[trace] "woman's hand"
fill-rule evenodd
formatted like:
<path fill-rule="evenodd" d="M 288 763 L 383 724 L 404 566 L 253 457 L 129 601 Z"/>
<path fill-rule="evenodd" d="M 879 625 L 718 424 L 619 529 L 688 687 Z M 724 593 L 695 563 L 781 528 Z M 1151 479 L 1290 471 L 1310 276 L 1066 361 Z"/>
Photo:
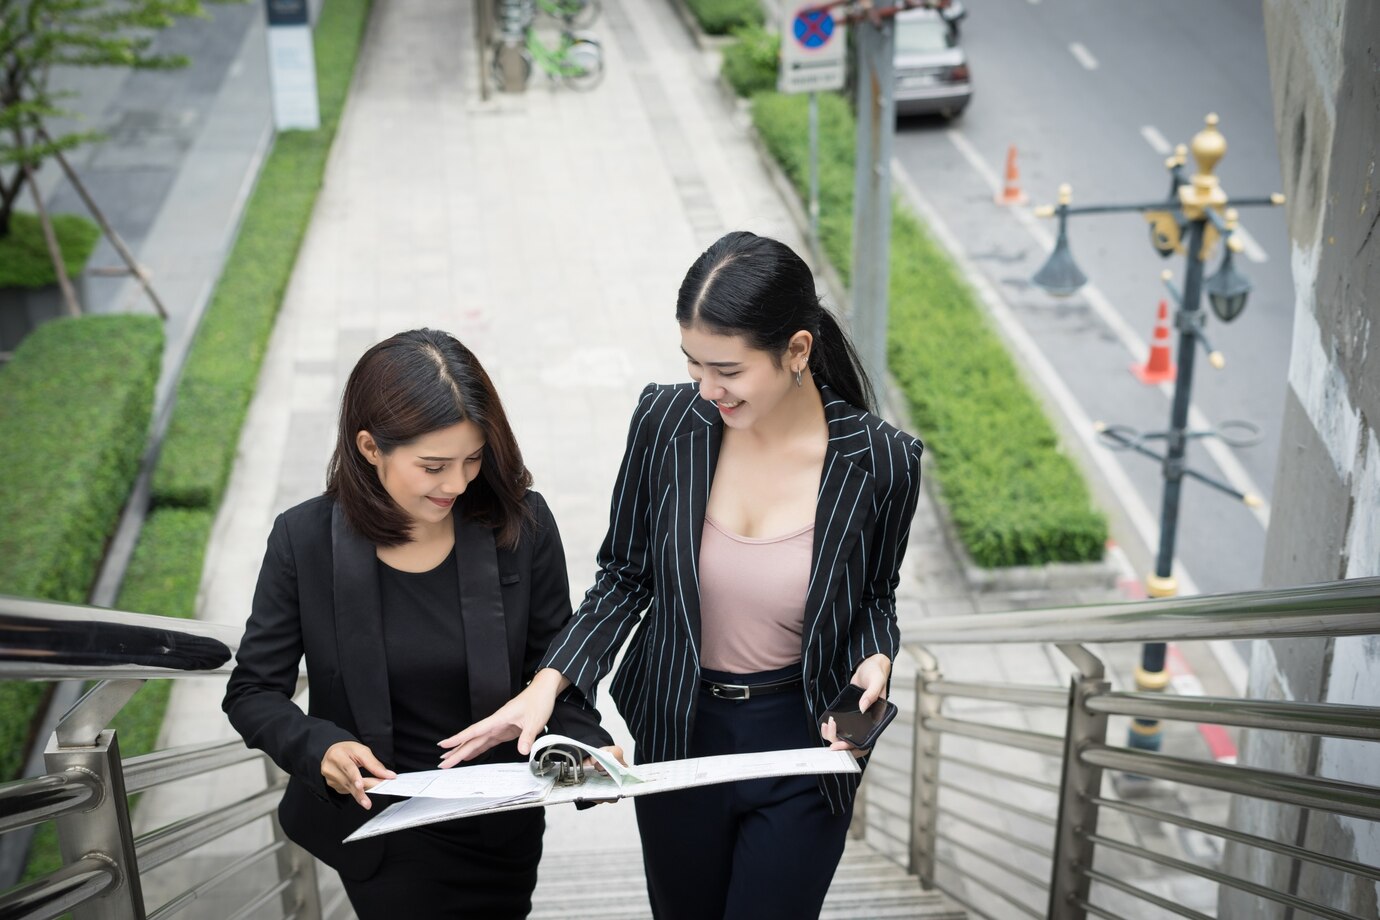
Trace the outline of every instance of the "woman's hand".
<path fill-rule="evenodd" d="M 330 788 L 339 793 L 352 796 L 362 808 L 371 809 L 371 802 L 365 792 L 384 779 L 396 778 L 396 773 L 382 765 L 373 754 L 370 748 L 358 742 L 347 741 L 337 743 L 328 748 L 321 763 L 321 773 Z M 373 776 L 362 776 L 361 768 L 370 772 Z"/>
<path fill-rule="evenodd" d="M 570 683 L 560 672 L 548 668 L 538 672 L 528 687 L 490 716 L 439 742 L 440 747 L 450 749 L 441 759 L 438 767 L 444 769 L 473 758 L 499 744 L 517 738 L 518 750 L 523 755 L 530 753 L 532 745 L 549 722 L 557 697 Z"/>
<path fill-rule="evenodd" d="M 877 700 L 886 698 L 886 689 L 892 665 L 891 660 L 883 653 L 866 658 L 855 671 L 850 683 L 863 689 L 859 703 L 859 712 L 865 711 Z M 838 738 L 836 722 L 831 718 L 821 725 L 821 736 L 830 743 L 830 750 L 850 750 L 855 758 L 861 758 L 869 753 L 869 749 L 859 749 L 849 742 Z"/>
<path fill-rule="evenodd" d="M 600 749 L 602 750 L 611 753 L 616 761 L 626 768 L 627 764 L 623 750 L 619 745 L 609 745 Z M 593 767 L 601 773 L 605 773 L 607 776 L 607 771 L 601 766 L 591 757 L 587 757 L 584 761 L 584 767 Z"/>

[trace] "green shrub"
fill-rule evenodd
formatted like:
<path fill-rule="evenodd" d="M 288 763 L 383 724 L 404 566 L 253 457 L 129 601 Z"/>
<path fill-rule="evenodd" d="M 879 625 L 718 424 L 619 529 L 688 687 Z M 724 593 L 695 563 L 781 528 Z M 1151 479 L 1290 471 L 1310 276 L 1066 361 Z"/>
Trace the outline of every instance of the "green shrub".
<path fill-rule="evenodd" d="M 705 33 L 712 35 L 728 35 L 736 28 L 743 26 L 760 25 L 765 21 L 760 0 L 684 0 Z"/>
<path fill-rule="evenodd" d="M 893 209 L 890 291 L 889 366 L 906 398 L 914 420 L 936 462 L 934 472 L 961 539 L 979 566 L 996 567 L 1100 559 L 1106 540 L 1106 519 L 1095 509 L 1076 465 L 1059 450 L 1057 437 L 967 285 L 944 252 L 931 241 L 916 218 L 898 204 Z M 820 97 L 820 171 L 821 245 L 846 282 L 850 275 L 852 215 L 854 122 L 843 98 L 826 93 Z M 807 185 L 807 111 L 804 97 L 765 93 L 754 96 L 753 115 L 757 130 L 799 191 Z"/>
<path fill-rule="evenodd" d="M 84 604 L 135 475 L 146 441 L 163 342 L 160 322 L 152 317 L 89 316 L 48 322 L 26 337 L 0 375 L 0 550 L 0 594 Z M 0 782 L 17 775 L 30 729 L 29 723 L 46 689 L 43 684 L 4 682 L 0 684 Z"/>
<path fill-rule="evenodd" d="M 320 187 L 326 160 L 344 105 L 370 0 L 337 0 L 325 5 L 314 33 L 322 127 L 313 132 L 289 132 L 278 136 L 245 213 L 240 232 L 196 336 L 177 390 L 177 404 L 154 479 L 153 500 L 156 506 L 217 507 L 234 461 L 239 433 L 252 395 L 266 346 Z"/>
<path fill-rule="evenodd" d="M 160 321 L 146 316 L 87 316 L 46 322 L 27 337 L 0 375 L 0 521 L 0 593 L 84 604 L 146 445 L 154 391 L 160 368 L 163 340 Z"/>
<path fill-rule="evenodd" d="M 738 40 L 723 49 L 722 74 L 739 97 L 749 97 L 758 92 L 773 90 L 777 84 L 781 40 L 779 35 L 768 31 L 757 25 L 738 27 L 732 32 Z"/>
<path fill-rule="evenodd" d="M 38 288 L 56 284 L 57 279 L 39 220 L 34 214 L 16 212 L 11 215 L 10 233 L 0 238 L 0 288 Z M 79 215 L 60 214 L 52 216 L 51 220 L 68 276 L 74 277 L 82 273 L 100 237 L 100 230 L 95 223 Z"/>

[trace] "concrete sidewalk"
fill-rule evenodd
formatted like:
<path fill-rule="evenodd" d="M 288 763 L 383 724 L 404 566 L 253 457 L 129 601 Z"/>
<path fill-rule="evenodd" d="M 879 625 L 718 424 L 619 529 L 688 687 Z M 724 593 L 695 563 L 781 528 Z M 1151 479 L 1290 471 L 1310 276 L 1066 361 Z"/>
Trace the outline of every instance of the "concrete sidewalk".
<path fill-rule="evenodd" d="M 442 0 L 393 0 L 376 4 L 321 193 L 269 349 L 207 558 L 198 610 L 204 619 L 240 627 L 246 619 L 266 537 L 276 513 L 322 490 L 342 382 L 367 346 L 400 330 L 425 325 L 449 329 L 475 350 L 496 381 L 529 464 L 562 529 L 577 599 L 590 579 L 632 405 L 644 383 L 685 379 L 673 312 L 676 289 L 692 260 L 723 231 L 742 228 L 782 239 L 803 254 L 807 247 L 746 132 L 743 115 L 724 99 L 715 82 L 717 56 L 694 46 L 667 0 L 603 0 L 603 17 L 592 27 L 606 51 L 607 79 L 594 93 L 577 94 L 535 76 L 527 94 L 479 101 L 469 5 Z M 1103 599 L 1070 591 L 998 596 L 973 594 L 941 537 L 935 508 L 926 498 L 916 519 L 901 595 L 903 636 L 921 641 L 925 616 Z M 151 829 L 263 788 L 261 768 L 228 771 L 215 787 L 184 783 L 146 793 L 137 815 L 139 830 Z M 636 847 L 632 807 L 625 803 L 583 811 L 548 811 L 547 852 Z M 160 747 L 235 737 L 218 710 L 222 683 L 177 682 Z M 986 651 L 945 661 L 949 676 L 1055 684 L 1067 673 L 1048 655 Z M 154 908 L 202 874 L 187 864 L 146 877 L 147 904 Z M 227 837 L 193 857 L 203 869 L 266 838 L 260 826 Z M 610 705 L 604 715 L 630 744 Z M 1125 654 L 1111 664 L 1129 674 Z"/>

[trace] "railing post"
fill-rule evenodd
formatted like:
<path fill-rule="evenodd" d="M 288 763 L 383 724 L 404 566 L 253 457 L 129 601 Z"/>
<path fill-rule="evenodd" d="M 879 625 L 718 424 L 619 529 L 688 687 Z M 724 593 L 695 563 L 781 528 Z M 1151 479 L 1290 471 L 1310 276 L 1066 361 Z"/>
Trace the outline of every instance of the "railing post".
<path fill-rule="evenodd" d="M 292 879 L 292 884 L 281 893 L 284 916 L 294 916 L 300 920 L 320 920 L 322 914 L 320 894 L 315 869 L 314 857 L 286 837 L 275 813 L 269 816 L 274 841 L 283 841 L 285 845 L 279 849 L 275 857 L 279 879 Z M 265 769 L 265 777 L 271 785 L 282 774 L 273 762 L 265 755 L 262 759 Z"/>
<path fill-rule="evenodd" d="M 117 883 L 104 894 L 73 909 L 75 920 L 145 920 L 145 911 L 118 745 L 113 729 L 100 731 L 93 744 L 79 745 L 62 745 L 60 728 L 51 738 L 45 751 L 45 766 L 52 773 L 76 769 L 89 775 L 101 786 L 100 803 L 91 810 L 62 816 L 55 821 L 64 865 L 72 865 L 87 857 L 111 865 L 117 875 Z"/>
<path fill-rule="evenodd" d="M 938 787 L 940 760 L 940 733 L 926 728 L 925 721 L 939 715 L 941 698 L 928 691 L 929 685 L 941 677 L 936 659 L 925 650 L 916 648 L 915 653 L 919 659 L 916 676 L 913 740 L 909 872 L 918 876 L 923 888 L 930 889 L 934 886 L 934 863 L 938 817 Z"/>
<path fill-rule="evenodd" d="M 1059 645 L 1060 650 L 1078 667 L 1079 673 L 1071 682 L 1062 767 L 1062 776 L 1050 886 L 1050 899 L 1047 915 L 1052 920 L 1085 920 L 1086 912 L 1081 905 L 1089 896 L 1090 880 L 1080 870 L 1092 866 L 1094 845 L 1088 838 L 1097 830 L 1098 810 L 1092 799 L 1100 793 L 1102 769 L 1081 761 L 1081 753 L 1088 745 L 1106 743 L 1107 715 L 1091 712 L 1085 704 L 1088 698 L 1109 691 L 1102 662 L 1080 645 Z"/>

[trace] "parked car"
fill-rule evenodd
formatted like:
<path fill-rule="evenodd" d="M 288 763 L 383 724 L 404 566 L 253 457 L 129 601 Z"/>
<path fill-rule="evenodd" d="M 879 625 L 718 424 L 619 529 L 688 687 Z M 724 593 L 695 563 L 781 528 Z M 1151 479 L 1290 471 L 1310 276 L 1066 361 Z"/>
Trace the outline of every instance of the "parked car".
<path fill-rule="evenodd" d="M 966 53 L 959 42 L 956 29 L 941 13 L 928 9 L 914 9 L 898 13 L 895 20 L 894 47 L 895 106 L 897 115 L 939 114 L 946 118 L 954 118 L 960 115 L 972 99 L 972 86 Z"/>

